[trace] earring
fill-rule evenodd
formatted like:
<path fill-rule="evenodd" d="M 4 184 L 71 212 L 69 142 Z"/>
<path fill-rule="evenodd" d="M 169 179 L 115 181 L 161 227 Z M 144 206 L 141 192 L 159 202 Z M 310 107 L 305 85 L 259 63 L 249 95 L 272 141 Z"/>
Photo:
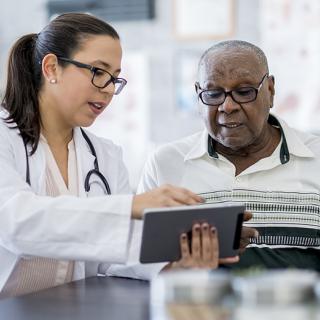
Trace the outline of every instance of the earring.
<path fill-rule="evenodd" d="M 55 79 L 50 79 L 49 83 L 50 82 L 52 84 L 56 84 L 57 82 L 57 80 Z"/>

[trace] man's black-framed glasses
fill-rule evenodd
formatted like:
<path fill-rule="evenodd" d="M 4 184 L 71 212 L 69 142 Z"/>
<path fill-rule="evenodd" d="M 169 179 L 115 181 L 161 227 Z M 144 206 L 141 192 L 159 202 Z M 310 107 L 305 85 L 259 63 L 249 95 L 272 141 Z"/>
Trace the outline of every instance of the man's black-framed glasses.
<path fill-rule="evenodd" d="M 203 90 L 197 81 L 195 85 L 198 96 L 205 105 L 214 106 L 218 106 L 224 103 L 227 96 L 230 95 L 235 102 L 240 104 L 252 102 L 256 99 L 259 92 L 265 79 L 268 78 L 268 73 L 266 73 L 260 82 L 257 87 L 250 87 L 252 86 L 245 87 L 241 87 L 228 91 L 221 89 L 213 89 Z"/>
<path fill-rule="evenodd" d="M 87 64 L 82 63 L 71 59 L 62 57 L 58 57 L 58 60 L 64 61 L 65 62 L 70 63 L 80 68 L 84 68 L 90 70 L 92 74 L 92 76 L 91 83 L 96 87 L 100 89 L 102 89 L 106 87 L 111 83 L 113 83 L 115 87 L 114 95 L 118 95 L 122 90 L 127 83 L 127 79 L 115 77 L 107 71 L 103 69 Z"/>

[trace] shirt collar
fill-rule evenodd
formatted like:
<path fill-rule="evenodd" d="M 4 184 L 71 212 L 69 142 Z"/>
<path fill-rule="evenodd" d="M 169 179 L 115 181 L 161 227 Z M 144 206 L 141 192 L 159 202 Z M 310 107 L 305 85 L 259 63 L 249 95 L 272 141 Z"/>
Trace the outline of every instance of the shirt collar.
<path fill-rule="evenodd" d="M 192 145 L 190 151 L 185 155 L 184 160 L 185 161 L 194 159 L 201 158 L 203 155 L 208 154 L 208 139 L 209 135 L 206 129 L 205 128 L 201 134 L 200 139 L 196 138 L 195 142 L 193 146 Z"/>
<path fill-rule="evenodd" d="M 300 157 L 315 157 L 315 155 L 311 149 L 307 146 L 301 138 L 297 131 L 289 127 L 286 122 L 278 118 L 274 115 L 270 114 L 269 119 L 269 123 L 275 126 L 280 128 L 283 141 L 285 138 L 287 147 L 287 149 L 290 154 L 293 155 Z"/>
<path fill-rule="evenodd" d="M 290 154 L 302 157 L 314 157 L 314 153 L 306 146 L 296 132 L 290 128 L 285 122 L 279 119 L 275 115 L 270 114 L 268 120 L 269 123 L 274 126 L 279 128 L 281 135 L 280 160 L 282 164 L 289 162 L 290 158 Z M 201 133 L 200 143 L 196 143 L 186 155 L 184 159 L 185 161 L 194 159 L 199 158 L 206 154 L 210 155 L 209 157 L 218 159 L 219 156 L 214 147 L 213 139 L 210 136 L 206 129 Z"/>

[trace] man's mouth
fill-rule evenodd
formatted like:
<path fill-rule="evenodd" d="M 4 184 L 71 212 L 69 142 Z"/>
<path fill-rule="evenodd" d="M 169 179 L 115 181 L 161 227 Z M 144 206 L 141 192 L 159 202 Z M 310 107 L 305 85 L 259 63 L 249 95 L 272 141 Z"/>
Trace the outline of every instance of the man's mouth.
<path fill-rule="evenodd" d="M 228 128 L 236 128 L 242 125 L 240 124 L 242 123 L 237 123 L 231 122 L 233 123 L 227 123 L 219 124 L 222 126 Z"/>

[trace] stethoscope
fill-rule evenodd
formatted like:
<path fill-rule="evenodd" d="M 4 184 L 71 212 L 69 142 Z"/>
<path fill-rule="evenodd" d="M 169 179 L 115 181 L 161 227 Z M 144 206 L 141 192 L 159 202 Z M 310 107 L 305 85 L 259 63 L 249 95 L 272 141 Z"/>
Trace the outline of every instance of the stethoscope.
<path fill-rule="evenodd" d="M 80 128 L 82 134 L 84 139 L 85 139 L 90 150 L 95 159 L 94 160 L 94 169 L 90 170 L 87 174 L 85 178 L 84 184 L 85 192 L 88 194 L 90 190 L 90 178 L 94 175 L 98 176 L 102 182 L 105 189 L 104 193 L 109 195 L 111 194 L 111 190 L 108 181 L 100 171 L 96 152 L 94 147 L 88 136 L 82 128 Z M 26 156 L 26 181 L 31 187 L 30 176 L 29 157 L 28 155 L 27 146 L 24 140 L 23 140 Z"/>

